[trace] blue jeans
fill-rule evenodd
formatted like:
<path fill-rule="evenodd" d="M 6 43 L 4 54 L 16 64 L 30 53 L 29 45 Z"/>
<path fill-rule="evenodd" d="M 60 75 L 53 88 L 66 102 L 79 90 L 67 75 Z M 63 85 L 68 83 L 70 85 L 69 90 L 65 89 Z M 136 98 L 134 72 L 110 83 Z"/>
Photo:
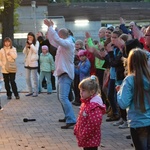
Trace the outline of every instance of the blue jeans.
<path fill-rule="evenodd" d="M 42 90 L 42 82 L 45 76 L 46 79 L 47 87 L 47 92 L 52 92 L 52 88 L 51 79 L 51 72 L 40 71 L 42 72 L 40 72 L 39 83 L 39 92 L 43 91 Z"/>
<path fill-rule="evenodd" d="M 60 77 L 58 77 L 58 97 L 63 109 L 65 115 L 66 123 L 76 123 L 76 119 L 72 105 L 70 101 L 69 100 L 68 96 L 69 94 L 72 81 L 67 74 L 65 74 Z"/>
<path fill-rule="evenodd" d="M 28 87 L 29 93 L 33 93 L 32 92 L 35 94 L 38 94 L 38 78 L 37 69 L 31 69 L 25 68 L 26 70 L 26 82 Z M 31 77 L 32 75 L 33 83 L 33 88 L 32 86 Z"/>
<path fill-rule="evenodd" d="M 130 128 L 131 136 L 132 136 L 132 140 L 134 144 L 136 150 L 150 150 L 150 126 L 145 127 L 133 128 Z"/>

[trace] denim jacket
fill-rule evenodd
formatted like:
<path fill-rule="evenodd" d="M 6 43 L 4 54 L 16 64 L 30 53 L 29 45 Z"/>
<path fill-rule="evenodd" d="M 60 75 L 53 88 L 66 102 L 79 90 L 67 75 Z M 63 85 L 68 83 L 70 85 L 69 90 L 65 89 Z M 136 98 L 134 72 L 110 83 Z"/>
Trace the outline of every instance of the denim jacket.
<path fill-rule="evenodd" d="M 150 124 L 150 81 L 148 81 L 144 76 L 143 78 L 143 82 L 145 91 L 144 96 L 144 100 L 146 112 L 141 112 L 140 108 L 135 108 L 134 101 L 133 103 L 134 91 L 134 76 L 132 75 L 130 75 L 126 77 L 123 82 L 120 89 L 117 94 L 117 99 L 119 106 L 123 109 L 129 108 L 128 109 L 128 119 L 130 127 L 133 128 L 149 126 Z"/>

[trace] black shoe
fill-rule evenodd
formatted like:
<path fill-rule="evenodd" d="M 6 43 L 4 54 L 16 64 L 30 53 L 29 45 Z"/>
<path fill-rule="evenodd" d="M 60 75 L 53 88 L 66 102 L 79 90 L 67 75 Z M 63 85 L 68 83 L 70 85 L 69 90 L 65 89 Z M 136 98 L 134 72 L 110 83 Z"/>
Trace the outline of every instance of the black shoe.
<path fill-rule="evenodd" d="M 131 139 L 131 135 L 127 135 L 126 138 L 127 139 Z"/>
<path fill-rule="evenodd" d="M 20 99 L 20 97 L 18 96 L 16 96 L 16 99 Z"/>
<path fill-rule="evenodd" d="M 106 122 L 117 121 L 121 118 L 120 117 L 119 115 L 114 115 L 109 118 L 107 120 L 106 118 Z"/>
<path fill-rule="evenodd" d="M 75 101 L 71 103 L 76 106 L 80 106 L 82 104 L 77 102 L 76 103 Z"/>
<path fill-rule="evenodd" d="M 7 96 L 8 101 L 9 100 L 13 98 L 11 96 Z"/>
<path fill-rule="evenodd" d="M 70 127 L 75 125 L 77 123 L 68 123 L 64 126 L 61 126 L 61 129 L 69 129 Z"/>
<path fill-rule="evenodd" d="M 58 122 L 66 122 L 66 121 L 65 117 L 64 119 L 59 119 Z"/>
<path fill-rule="evenodd" d="M 0 111 L 4 110 L 3 109 L 2 105 L 1 107 L 0 105 Z"/>
<path fill-rule="evenodd" d="M 33 94 L 34 93 L 29 93 L 24 96 L 32 96 Z"/>

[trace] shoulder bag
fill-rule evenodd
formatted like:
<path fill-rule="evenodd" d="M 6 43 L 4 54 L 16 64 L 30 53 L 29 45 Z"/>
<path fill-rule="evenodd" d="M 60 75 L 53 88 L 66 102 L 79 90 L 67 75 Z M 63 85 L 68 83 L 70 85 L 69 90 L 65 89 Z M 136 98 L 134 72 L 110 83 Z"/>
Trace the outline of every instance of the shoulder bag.
<path fill-rule="evenodd" d="M 5 70 L 10 73 L 16 73 L 17 71 L 17 67 L 15 59 L 14 58 L 13 62 L 9 61 L 6 55 L 5 49 L 4 51 L 6 59 Z"/>

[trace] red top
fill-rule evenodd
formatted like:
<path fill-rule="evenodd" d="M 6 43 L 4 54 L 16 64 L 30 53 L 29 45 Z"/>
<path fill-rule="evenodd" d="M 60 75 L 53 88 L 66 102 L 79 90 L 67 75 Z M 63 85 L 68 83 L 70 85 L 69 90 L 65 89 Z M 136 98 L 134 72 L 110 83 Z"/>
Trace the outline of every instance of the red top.
<path fill-rule="evenodd" d="M 82 100 L 81 98 L 82 103 L 78 117 L 77 122 L 74 128 L 74 133 L 76 136 L 79 148 L 80 147 L 96 147 L 100 145 L 101 137 L 101 130 L 102 116 L 105 112 L 105 106 L 102 102 L 102 104 L 98 103 L 102 101 L 100 97 L 97 95 L 98 96 L 91 97 L 85 100 Z"/>
<path fill-rule="evenodd" d="M 144 47 L 144 49 L 150 52 L 150 47 L 149 47 L 145 44 L 145 40 L 144 37 L 141 37 L 139 41 L 141 42 L 139 43 L 142 43 Z"/>
<path fill-rule="evenodd" d="M 92 53 L 87 50 L 86 51 L 86 55 L 89 60 L 91 64 L 90 71 L 90 75 L 96 75 L 95 61 L 95 57 L 93 53 Z"/>

